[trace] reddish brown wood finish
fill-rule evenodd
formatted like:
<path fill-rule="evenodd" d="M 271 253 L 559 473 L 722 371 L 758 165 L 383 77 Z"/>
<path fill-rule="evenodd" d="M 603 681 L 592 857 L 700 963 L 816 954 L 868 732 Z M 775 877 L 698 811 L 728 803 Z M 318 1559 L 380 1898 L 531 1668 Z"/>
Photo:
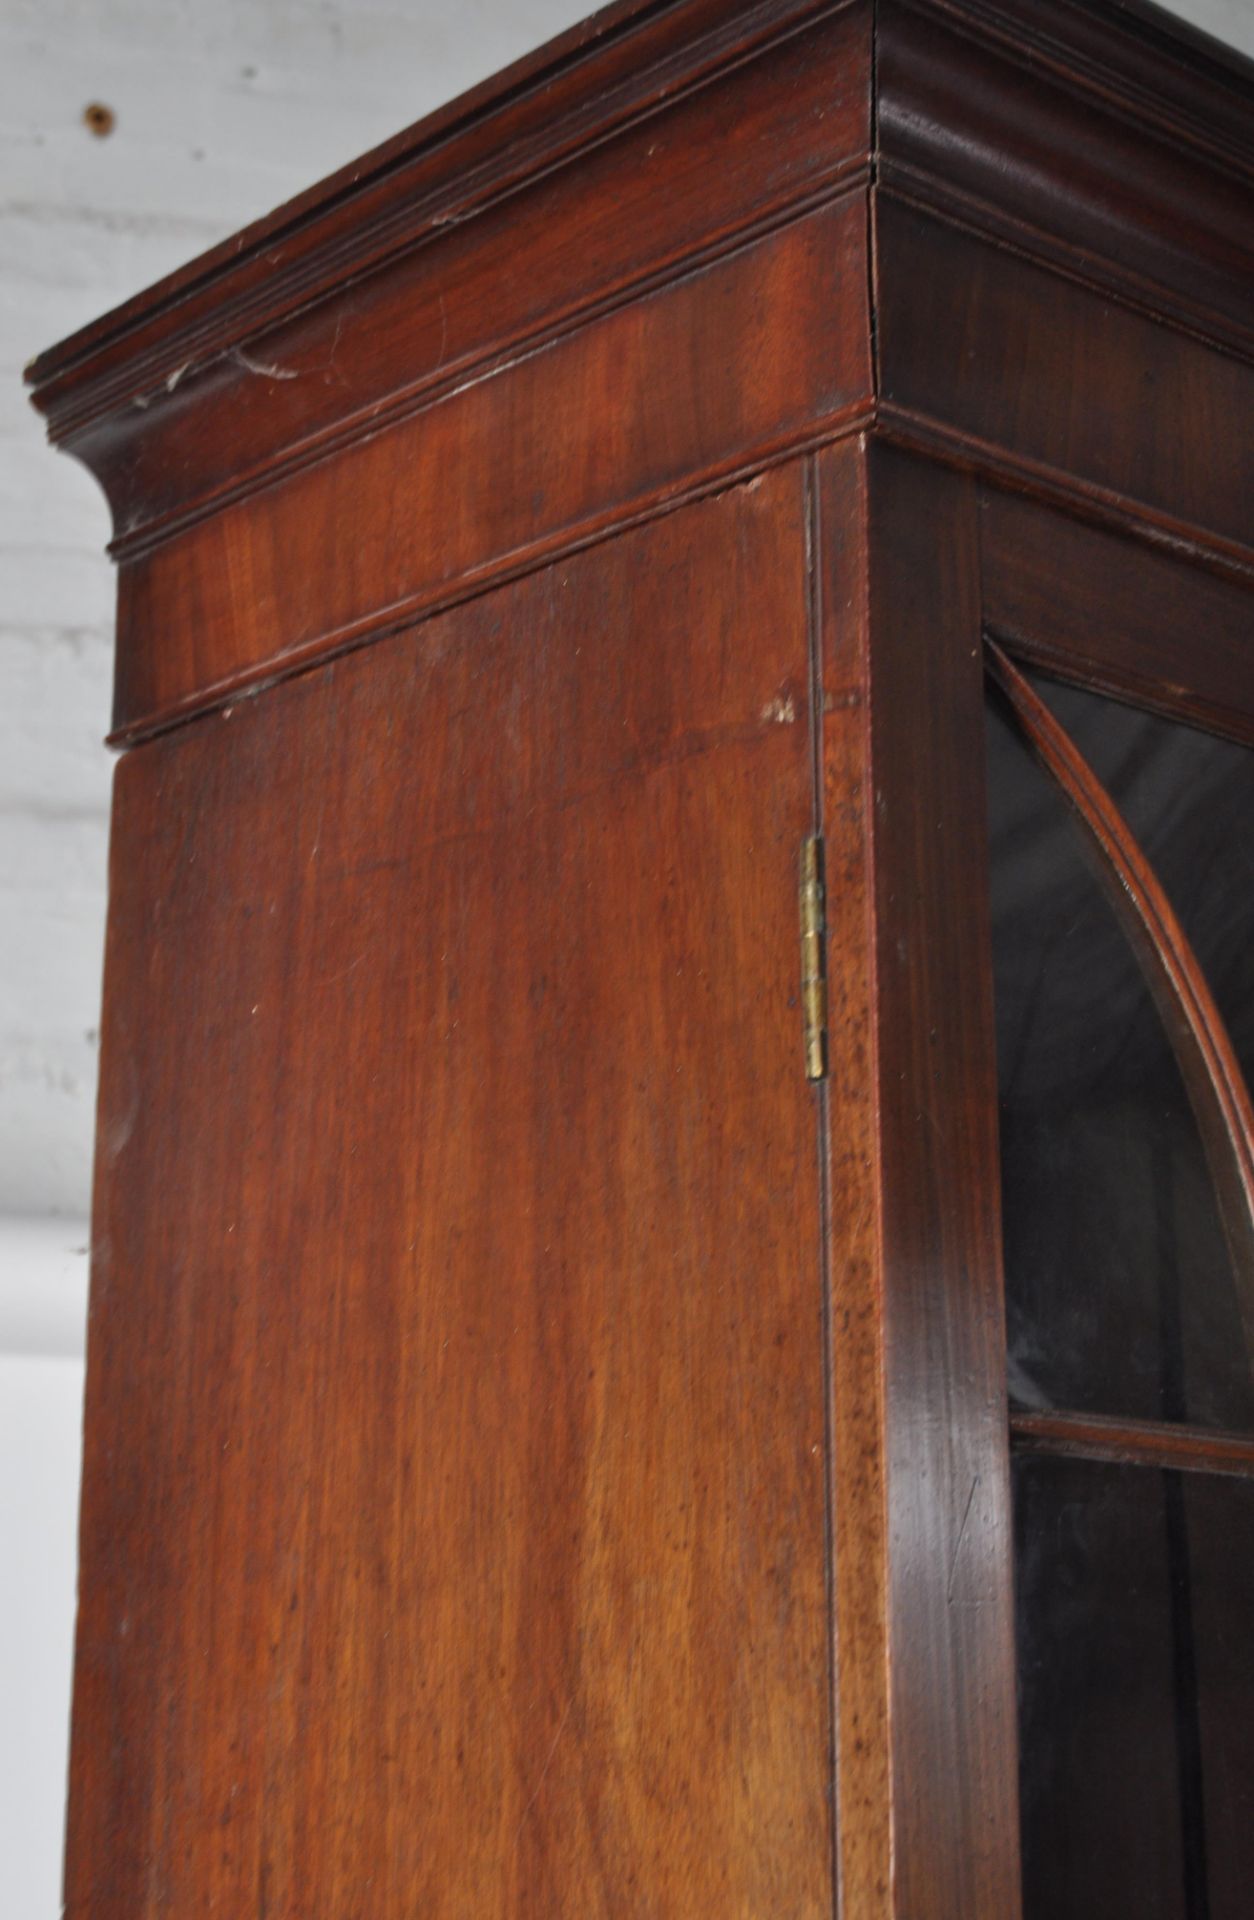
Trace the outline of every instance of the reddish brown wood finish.
<path fill-rule="evenodd" d="M 847 11 L 862 27 L 838 56 L 849 63 L 847 75 L 836 75 L 820 116 L 828 121 L 827 151 L 838 154 L 852 130 L 855 148 L 866 140 L 870 114 L 870 8 L 857 0 L 629 0 L 619 1 L 339 172 L 39 357 L 30 369 L 42 403 L 68 432 L 123 399 L 160 398 L 191 340 L 205 358 L 262 331 L 319 295 L 482 213 L 494 203 L 575 160 L 583 164 L 607 137 L 651 120 L 655 135 L 663 133 L 666 115 L 696 90 L 818 20 Z M 844 122 L 841 99 L 852 103 L 853 122 Z M 754 156 L 770 172 L 776 156 Z M 705 165 L 699 157 L 684 152 L 684 164 Z"/>
<path fill-rule="evenodd" d="M 1249 257 L 1254 238 L 1254 143 L 1251 139 L 1248 70 L 1214 45 L 1189 44 L 1182 21 L 1122 0 L 1118 8 L 1036 0 L 883 0 L 877 11 L 877 127 L 883 183 L 943 218 L 1049 262 L 1072 280 L 1248 353 L 1254 344 L 1249 295 Z"/>
<path fill-rule="evenodd" d="M 836 1651 L 837 1807 L 841 1913 L 877 1916 L 892 1913 L 893 1812 L 890 1737 L 889 1563 L 884 1455 L 885 1432 L 881 1218 L 877 1172 L 875 986 L 870 803 L 868 513 L 865 441 L 850 441 L 826 451 L 815 462 L 812 484 L 817 566 L 816 631 L 819 639 L 817 720 L 820 814 L 827 852 L 828 975 L 831 986 L 827 1084 L 822 1093 L 825 1161 L 829 1173 L 828 1230 L 833 1620 Z"/>
<path fill-rule="evenodd" d="M 270 304 L 243 341 L 224 348 L 212 335 L 180 333 L 174 364 L 163 355 L 146 374 L 156 392 L 145 406 L 110 412 L 71 430 L 74 451 L 98 470 L 113 505 L 121 552 L 130 552 L 217 502 L 315 460 L 362 431 L 412 414 L 438 397 L 739 245 L 865 175 L 869 140 L 869 29 L 865 15 L 847 5 L 782 37 L 767 37 L 758 58 L 729 65 L 728 55 L 678 90 L 664 114 L 644 107 L 554 171 L 539 166 L 477 209 L 462 177 L 452 181 L 420 234 L 388 230 L 343 294 L 304 302 L 289 315 Z M 353 226 L 343 242 L 361 248 L 368 228 Z M 220 330 L 225 310 L 217 304 L 206 321 Z M 274 281 L 257 290 L 273 302 Z M 849 346 L 867 329 L 851 325 Z"/>
<path fill-rule="evenodd" d="M 406 619 L 647 511 L 721 473 L 750 468 L 866 409 L 870 380 L 866 333 L 865 217 L 859 199 L 823 209 L 660 292 L 645 297 L 435 406 L 207 519 L 121 566 L 119 621 L 129 641 L 118 675 L 115 721 L 123 733 L 138 733 L 260 677 Z"/>
<path fill-rule="evenodd" d="M 798 1061 L 795 849 L 810 820 L 804 498 L 796 467 L 530 579 L 128 757 L 120 770 L 114 846 L 68 1896 L 71 1920 L 199 1912 L 345 1914 L 827 1913 L 831 1890 L 824 1419 L 816 1113 Z"/>
<path fill-rule="evenodd" d="M 981 500 L 985 623 L 1015 656 L 1109 694 L 1254 745 L 1254 620 L 1249 583 L 1184 564 L 1179 552 L 1041 508 L 1038 503 L 988 487 Z"/>
<path fill-rule="evenodd" d="M 1092 1415 L 1016 1413 L 1011 1416 L 1011 1436 L 1016 1449 L 1109 1463 L 1142 1465 L 1173 1471 L 1208 1473 L 1254 1479 L 1254 1438 L 1188 1426 L 1127 1421 Z"/>
<path fill-rule="evenodd" d="M 870 671 L 882 1315 L 887 1510 L 894 1912 L 918 1920 L 964 1915 L 1013 1916 L 1019 1911 L 1010 1536 L 994 1047 L 986 862 L 979 561 L 974 485 L 888 449 L 872 447 L 869 468 Z"/>
<path fill-rule="evenodd" d="M 68 1894 L 70 1920 L 230 1912 L 234 1920 L 600 1915 L 1013 1920 L 1019 1909 L 1008 1470 L 982 752 L 982 635 L 1085 683 L 1254 741 L 1254 77 L 1138 0 L 625 0 L 36 362 L 31 377 L 52 431 L 106 486 L 120 564 L 116 802 L 98 1171 Z M 795 899 L 798 840 L 826 837 L 830 1078 L 805 1085 Z M 1015 1423 L 1021 1445 L 1075 1440 Z"/>
<path fill-rule="evenodd" d="M 1122 499 L 1153 523 L 1248 562 L 1254 542 L 1254 446 L 1245 425 L 1254 410 L 1254 362 L 1201 344 L 1185 333 L 1085 288 L 1069 277 L 882 194 L 877 198 L 877 310 L 881 405 L 905 438 L 948 443 L 982 465 L 1102 504 Z"/>

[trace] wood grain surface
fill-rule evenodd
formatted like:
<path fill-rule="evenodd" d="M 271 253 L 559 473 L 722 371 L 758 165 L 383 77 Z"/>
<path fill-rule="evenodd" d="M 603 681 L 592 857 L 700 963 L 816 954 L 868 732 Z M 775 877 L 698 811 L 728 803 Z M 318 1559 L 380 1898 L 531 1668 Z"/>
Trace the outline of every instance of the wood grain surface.
<path fill-rule="evenodd" d="M 794 467 L 640 531 L 131 753 L 119 769 L 99 1148 L 67 1914 L 74 1920 L 222 1913 L 282 1916 L 827 1915 L 832 1910 L 824 1399 L 816 1104 L 802 1072 L 795 860 L 812 811 L 804 486 Z"/>
<path fill-rule="evenodd" d="M 311 289 L 350 283 L 384 260 L 469 219 L 572 159 L 583 165 L 602 141 L 707 84 L 754 52 L 846 7 L 861 17 L 863 79 L 868 75 L 870 0 L 614 0 L 612 4 L 348 165 L 32 361 L 27 375 L 58 434 L 140 394 L 158 396 L 172 369 L 186 362 L 188 347 L 220 351 L 270 326 L 307 302 Z"/>
<path fill-rule="evenodd" d="M 1249 581 L 1195 565 L 1172 544 L 1093 524 L 990 486 L 981 498 L 981 556 L 985 624 L 1017 656 L 1095 689 L 1254 745 L 1254 614 Z"/>
<path fill-rule="evenodd" d="M 426 212 L 428 227 L 402 248 L 397 220 L 406 209 L 420 221 L 425 202 L 403 202 L 347 287 L 337 285 L 324 257 L 312 300 L 307 287 L 294 312 L 242 317 L 236 345 L 196 332 L 148 374 L 144 407 L 111 408 L 73 432 L 74 453 L 97 473 L 109 498 L 123 552 L 330 451 L 550 341 L 585 319 L 677 278 L 865 174 L 870 141 L 870 27 L 865 8 L 846 6 L 686 85 L 673 84 L 655 110 L 612 119 L 602 136 L 495 192 L 473 174 L 451 183 L 458 198 Z M 206 317 L 205 326 L 230 329 L 233 310 L 218 305 Z M 366 231 L 353 226 L 342 243 L 364 248 Z M 134 353 L 121 370 L 135 379 Z M 273 296 L 273 272 L 260 291 Z"/>
<path fill-rule="evenodd" d="M 865 211 L 859 197 L 847 197 L 569 335 L 525 360 L 449 395 L 436 405 L 206 519 L 120 568 L 116 726 L 130 731 L 151 727 L 250 678 L 263 678 L 447 598 L 460 597 L 496 574 L 536 565 L 547 547 L 574 544 L 699 484 L 818 436 L 870 401 Z"/>
<path fill-rule="evenodd" d="M 903 1920 L 1013 1919 L 1020 1911 L 1011 1542 L 995 1060 L 988 900 L 979 558 L 974 483 L 879 445 L 870 449 L 868 539 L 879 1154 L 890 1649 L 894 1908 Z"/>
<path fill-rule="evenodd" d="M 1254 446 L 1245 425 L 1254 409 L 1254 359 L 1208 346 L 1143 309 L 1104 296 L 1018 247 L 1012 250 L 881 192 L 876 214 L 878 393 L 886 412 L 927 429 L 938 427 L 966 449 L 969 462 L 1096 500 L 1121 503 L 1144 520 L 1211 543 L 1248 563 L 1254 544 Z M 1245 272 L 1254 273 L 1254 246 Z"/>
<path fill-rule="evenodd" d="M 893 1842 L 883 1328 L 882 1224 L 878 1164 L 871 812 L 867 443 L 862 437 L 826 451 L 815 461 L 813 483 L 817 565 L 820 706 L 818 740 L 827 879 L 828 967 L 830 985 L 829 1077 L 823 1098 L 829 1196 L 829 1331 L 832 1449 L 833 1620 L 836 1651 L 837 1794 L 840 1913 L 872 1920 L 891 1914 Z"/>

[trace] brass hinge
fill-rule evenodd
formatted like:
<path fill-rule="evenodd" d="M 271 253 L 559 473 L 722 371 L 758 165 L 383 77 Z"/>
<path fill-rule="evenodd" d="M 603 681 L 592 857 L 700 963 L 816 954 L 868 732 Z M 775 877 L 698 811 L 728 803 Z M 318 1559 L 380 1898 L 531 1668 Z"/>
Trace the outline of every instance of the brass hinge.
<path fill-rule="evenodd" d="M 826 990 L 824 850 L 821 836 L 810 836 L 802 844 L 800 862 L 800 902 L 803 1027 L 807 1078 L 813 1082 L 821 1081 L 826 1074 L 827 1024 L 827 994 Z"/>

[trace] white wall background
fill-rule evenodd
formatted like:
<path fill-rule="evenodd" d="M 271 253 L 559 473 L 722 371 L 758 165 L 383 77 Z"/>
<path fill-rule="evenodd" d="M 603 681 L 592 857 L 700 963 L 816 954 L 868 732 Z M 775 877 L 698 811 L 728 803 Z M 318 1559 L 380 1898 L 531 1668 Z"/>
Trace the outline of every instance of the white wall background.
<path fill-rule="evenodd" d="M 32 354 L 582 16 L 592 0 L 109 0 L 0 0 L 0 1912 L 5 1920 L 52 1920 L 57 1915 L 73 1590 L 87 1227 L 110 763 L 99 741 L 109 718 L 111 592 L 106 509 L 88 476 L 47 452 L 19 379 Z M 1176 10 L 1254 54 L 1254 0 L 1182 0 Z M 82 121 L 92 101 L 113 109 L 117 127 L 101 140 Z"/>

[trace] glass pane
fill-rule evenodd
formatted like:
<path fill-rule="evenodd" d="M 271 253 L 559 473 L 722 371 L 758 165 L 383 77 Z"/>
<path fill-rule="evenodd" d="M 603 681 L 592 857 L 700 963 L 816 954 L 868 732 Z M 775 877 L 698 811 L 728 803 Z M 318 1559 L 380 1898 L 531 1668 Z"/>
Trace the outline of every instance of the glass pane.
<path fill-rule="evenodd" d="M 1025 1920 L 1246 1920 L 1254 1884 L 1254 1487 L 1249 1482 L 1025 1456 L 1015 1463 L 1021 1763 Z"/>
<path fill-rule="evenodd" d="M 1032 682 L 1116 801 L 1169 897 L 1211 987 L 1249 1085 L 1254 1083 L 1254 750 L 1042 677 Z"/>
<path fill-rule="evenodd" d="M 991 869 L 1011 1398 L 1020 1409 L 1059 1408 L 1254 1430 L 1254 1384 L 1235 1277 L 1201 1134 L 1168 1037 L 1137 959 L 1096 874 L 1099 856 L 1060 789 L 1036 764 L 998 696 L 993 696 L 988 720 Z M 1209 914 L 1213 948 L 1230 949 L 1231 899 Z M 1096 700 L 1097 709 L 1121 722 L 1124 709 Z M 1179 772 L 1170 756 L 1156 779 Z M 1233 958 L 1228 987 L 1243 965 Z"/>

